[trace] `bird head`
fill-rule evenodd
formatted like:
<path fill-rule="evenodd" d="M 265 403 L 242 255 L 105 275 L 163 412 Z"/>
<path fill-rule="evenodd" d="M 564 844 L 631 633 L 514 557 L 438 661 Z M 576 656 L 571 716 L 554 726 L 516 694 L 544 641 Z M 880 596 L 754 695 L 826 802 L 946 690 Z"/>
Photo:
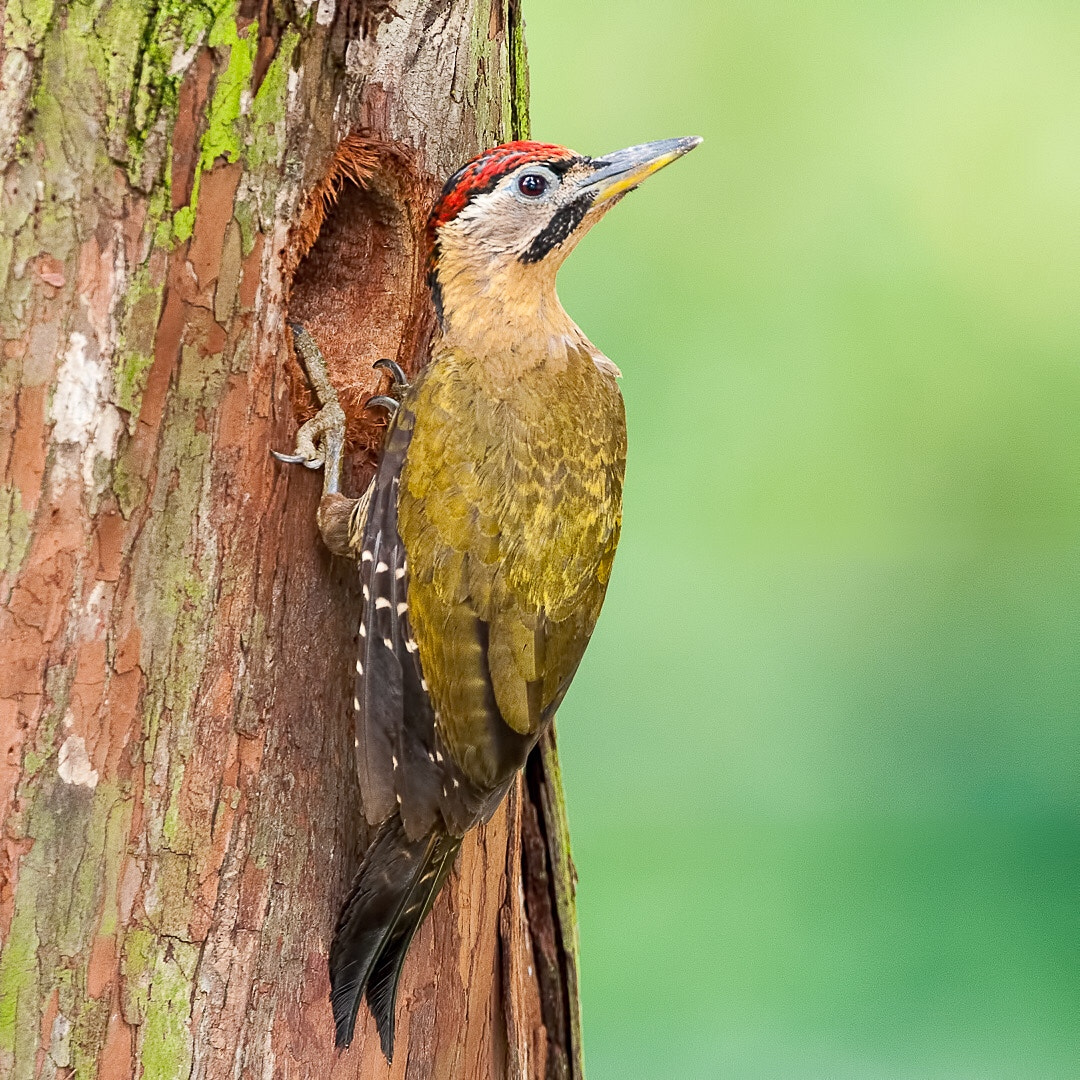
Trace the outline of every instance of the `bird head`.
<path fill-rule="evenodd" d="M 691 137 L 656 141 L 590 159 L 558 145 L 521 141 L 495 146 L 470 161 L 449 178 L 428 220 L 429 269 L 428 280 L 444 334 L 495 323 L 508 334 L 563 333 L 574 327 L 559 305 L 554 288 L 556 271 L 584 234 L 624 195 L 656 171 L 693 149 L 702 140 Z"/>

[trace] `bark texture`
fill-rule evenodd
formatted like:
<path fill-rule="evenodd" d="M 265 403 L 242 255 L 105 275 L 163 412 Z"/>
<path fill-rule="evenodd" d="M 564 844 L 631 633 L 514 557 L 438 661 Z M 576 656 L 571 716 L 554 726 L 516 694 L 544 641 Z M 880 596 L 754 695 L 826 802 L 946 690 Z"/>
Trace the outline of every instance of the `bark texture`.
<path fill-rule="evenodd" d="M 378 385 L 369 364 L 385 355 L 415 371 L 432 330 L 419 228 L 440 179 L 480 147 L 526 131 L 524 53 L 518 0 L 208 0 L 189 2 L 8 0 L 0 65 L 0 785 L 0 1072 L 3 1077 L 215 1077 L 576 1078 L 581 1076 L 573 886 L 553 736 L 545 739 L 504 809 L 466 842 L 455 874 L 415 942 L 403 976 L 395 1064 L 387 1067 L 365 1012 L 352 1050 L 335 1056 L 325 960 L 330 933 L 363 844 L 349 724 L 356 574 L 321 548 L 313 521 L 321 478 L 271 462 L 269 447 L 288 449 L 310 402 L 286 343 L 285 318 L 302 320 L 325 349 L 350 416 L 352 491 L 367 480 L 382 423 L 360 407 Z"/>

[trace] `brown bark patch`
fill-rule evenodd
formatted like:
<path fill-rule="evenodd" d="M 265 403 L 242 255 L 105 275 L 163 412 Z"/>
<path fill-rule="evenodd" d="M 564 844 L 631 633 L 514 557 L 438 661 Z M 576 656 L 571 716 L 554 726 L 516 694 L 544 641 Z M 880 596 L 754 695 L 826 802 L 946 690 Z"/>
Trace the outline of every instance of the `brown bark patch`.
<path fill-rule="evenodd" d="M 23 387 L 16 400 L 16 424 L 11 444 L 10 473 L 11 481 L 20 492 L 24 509 L 31 515 L 36 510 L 40 496 L 46 461 L 46 405 L 48 388 L 44 386 Z"/>
<path fill-rule="evenodd" d="M 224 241 L 227 227 L 232 219 L 236 192 L 243 173 L 242 164 L 219 165 L 201 177 L 199 207 L 194 229 L 193 239 L 188 252 L 188 259 L 195 273 L 200 293 L 204 293 L 212 283 L 218 279 L 221 268 Z"/>
<path fill-rule="evenodd" d="M 186 205 L 190 200 L 199 150 L 198 133 L 208 95 L 211 78 L 214 70 L 213 58 L 209 50 L 201 50 L 187 73 L 180 88 L 176 123 L 172 135 L 172 161 L 171 208 L 175 211 Z"/>

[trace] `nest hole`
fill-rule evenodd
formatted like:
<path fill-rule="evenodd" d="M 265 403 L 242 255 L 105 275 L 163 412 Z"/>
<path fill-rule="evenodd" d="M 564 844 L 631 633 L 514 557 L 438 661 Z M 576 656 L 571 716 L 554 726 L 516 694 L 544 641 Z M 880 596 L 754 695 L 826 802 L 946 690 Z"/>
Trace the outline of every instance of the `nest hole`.
<path fill-rule="evenodd" d="M 434 184 L 419 172 L 409 151 L 397 145 L 352 135 L 338 146 L 325 179 L 312 192 L 289 245 L 294 266 L 288 305 L 289 320 L 303 324 L 322 350 L 348 420 L 349 449 L 362 453 L 362 464 L 373 464 L 386 424 L 385 411 L 363 408 L 372 395 L 386 390 L 388 376 L 371 366 L 380 358 L 394 359 L 412 377 L 426 361 L 435 317 L 425 281 L 426 265 L 423 232 Z M 313 414 L 316 404 L 294 357 L 293 370 L 296 402 L 302 420 Z"/>

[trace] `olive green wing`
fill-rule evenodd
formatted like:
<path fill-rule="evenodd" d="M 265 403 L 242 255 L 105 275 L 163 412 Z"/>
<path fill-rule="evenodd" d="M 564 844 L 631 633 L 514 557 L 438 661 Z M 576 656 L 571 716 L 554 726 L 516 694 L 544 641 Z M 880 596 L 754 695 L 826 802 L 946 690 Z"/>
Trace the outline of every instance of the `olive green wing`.
<path fill-rule="evenodd" d="M 567 476 L 559 433 L 535 419 L 527 424 L 454 378 L 453 371 L 432 371 L 419 388 L 417 417 L 399 491 L 398 523 L 409 564 L 409 614 L 424 675 L 436 712 L 436 727 L 463 773 L 481 788 L 501 790 L 521 765 L 568 688 L 599 615 L 617 542 L 624 446 L 618 435 L 605 447 L 602 431 L 588 472 L 595 480 L 578 484 L 572 471 Z"/>

